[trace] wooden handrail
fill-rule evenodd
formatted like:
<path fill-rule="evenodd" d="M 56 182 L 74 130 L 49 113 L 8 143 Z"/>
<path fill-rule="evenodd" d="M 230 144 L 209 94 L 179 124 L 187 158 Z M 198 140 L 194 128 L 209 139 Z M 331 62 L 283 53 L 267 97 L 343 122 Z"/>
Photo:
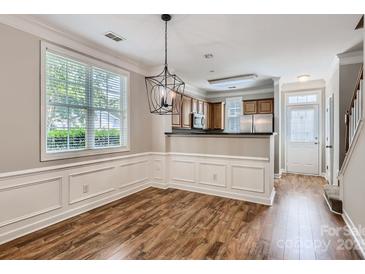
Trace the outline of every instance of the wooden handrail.
<path fill-rule="evenodd" d="M 345 134 L 345 152 L 347 153 L 349 146 L 350 140 L 349 142 L 350 136 L 350 126 L 349 121 L 350 123 L 350 117 L 352 114 L 352 108 L 354 107 L 354 103 L 357 97 L 357 90 L 359 90 L 361 81 L 363 78 L 363 66 L 361 66 L 357 78 L 355 88 L 351 101 L 349 108 L 347 110 L 344 119 L 345 117 L 345 123 L 346 127 Z"/>

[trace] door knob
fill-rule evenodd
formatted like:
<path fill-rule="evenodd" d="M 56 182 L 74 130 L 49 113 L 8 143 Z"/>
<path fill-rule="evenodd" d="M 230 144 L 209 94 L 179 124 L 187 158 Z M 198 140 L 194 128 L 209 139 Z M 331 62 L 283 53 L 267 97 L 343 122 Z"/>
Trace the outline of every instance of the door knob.
<path fill-rule="evenodd" d="M 316 145 L 319 143 L 317 142 L 313 143 Z"/>
<path fill-rule="evenodd" d="M 332 145 L 326 145 L 326 148 L 332 148 Z"/>

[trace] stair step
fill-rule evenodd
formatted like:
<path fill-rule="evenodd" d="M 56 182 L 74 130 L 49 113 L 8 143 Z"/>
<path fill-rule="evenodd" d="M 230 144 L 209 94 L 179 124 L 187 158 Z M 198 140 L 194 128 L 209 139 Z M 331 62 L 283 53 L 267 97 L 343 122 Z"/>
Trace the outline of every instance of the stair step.
<path fill-rule="evenodd" d="M 340 188 L 337 186 L 326 185 L 324 188 L 324 196 L 330 208 L 330 210 L 334 212 L 335 213 L 341 214 L 342 212 L 342 201 L 340 198 Z"/>

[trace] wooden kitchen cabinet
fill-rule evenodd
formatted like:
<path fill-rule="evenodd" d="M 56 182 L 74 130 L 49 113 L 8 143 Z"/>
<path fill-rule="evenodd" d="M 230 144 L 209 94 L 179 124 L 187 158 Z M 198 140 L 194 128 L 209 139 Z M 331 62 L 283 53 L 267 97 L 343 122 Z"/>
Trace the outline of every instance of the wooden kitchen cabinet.
<path fill-rule="evenodd" d="M 181 127 L 186 128 L 191 128 L 191 121 L 192 103 L 192 98 L 185 96 L 183 96 L 182 99 L 181 123 Z"/>
<path fill-rule="evenodd" d="M 270 99 L 251 100 L 243 101 L 244 114 L 246 115 L 257 114 L 269 114 L 273 113 L 274 110 L 273 109 L 274 103 L 272 98 L 268 98 Z"/>
<path fill-rule="evenodd" d="M 182 98 L 181 94 L 176 94 L 175 97 L 175 102 L 176 102 L 173 107 L 172 123 L 172 127 L 175 128 L 180 128 L 181 126 L 181 113 L 182 115 L 181 108 L 181 98 Z"/>
<path fill-rule="evenodd" d="M 266 99 L 264 100 L 258 100 L 257 103 L 258 113 L 261 114 L 268 114 L 273 113 L 273 100 L 271 99 Z"/>
<path fill-rule="evenodd" d="M 255 100 L 252 100 L 248 101 L 244 101 L 244 113 L 245 115 L 256 114 L 257 112 L 257 101 Z"/>
<path fill-rule="evenodd" d="M 214 129 L 224 129 L 224 110 L 225 110 L 223 101 L 218 103 L 210 103 L 209 111 L 209 115 L 210 123 L 209 128 Z"/>

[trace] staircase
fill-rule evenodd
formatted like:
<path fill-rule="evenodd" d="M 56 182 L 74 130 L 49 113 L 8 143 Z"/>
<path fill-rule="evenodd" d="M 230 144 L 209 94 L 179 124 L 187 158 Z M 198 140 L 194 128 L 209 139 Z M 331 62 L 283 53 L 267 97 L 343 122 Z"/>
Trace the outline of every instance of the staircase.
<path fill-rule="evenodd" d="M 339 179 L 346 168 L 357 140 L 360 131 L 363 125 L 364 113 L 363 74 L 363 67 L 361 67 L 360 71 L 359 71 L 351 103 L 345 115 L 345 121 L 346 127 L 345 134 L 345 143 L 346 155 L 340 170 L 339 175 Z M 324 188 L 324 196 L 331 211 L 335 213 L 342 214 L 341 186 L 340 187 L 340 183 L 338 186 L 328 185 Z"/>

